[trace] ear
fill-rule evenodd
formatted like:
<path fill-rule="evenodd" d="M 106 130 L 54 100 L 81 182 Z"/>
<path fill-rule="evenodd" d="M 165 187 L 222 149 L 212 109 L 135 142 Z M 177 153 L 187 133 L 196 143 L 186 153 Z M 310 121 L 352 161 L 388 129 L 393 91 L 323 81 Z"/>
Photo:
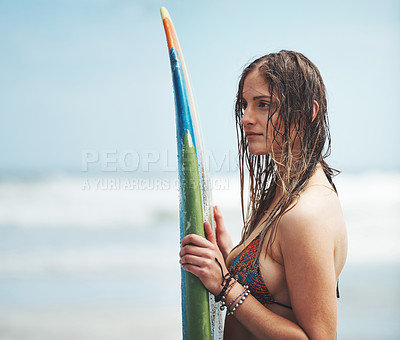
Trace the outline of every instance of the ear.
<path fill-rule="evenodd" d="M 313 109 L 312 122 L 313 122 L 317 115 L 319 110 L 319 105 L 317 101 L 315 100 L 314 99 L 313 105 Z"/>

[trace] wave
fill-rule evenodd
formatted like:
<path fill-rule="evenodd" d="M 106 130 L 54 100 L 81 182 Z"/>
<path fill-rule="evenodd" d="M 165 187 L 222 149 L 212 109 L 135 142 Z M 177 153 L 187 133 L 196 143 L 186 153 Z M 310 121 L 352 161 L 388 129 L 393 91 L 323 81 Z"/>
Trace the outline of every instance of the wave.
<path fill-rule="evenodd" d="M 0 227 L 43 228 L 96 228 L 121 226 L 132 227 L 139 227 L 148 225 L 161 218 L 177 220 L 177 214 L 176 209 L 179 199 L 178 191 L 166 181 L 162 182 L 158 179 L 135 179 L 100 177 L 93 177 L 87 178 L 71 176 L 56 176 L 58 177 L 41 178 L 34 180 L 23 180 L 13 179 L 0 181 Z"/>
<path fill-rule="evenodd" d="M 9 249 L 9 256 L 18 254 L 14 261 L 27 262 L 28 258 L 18 258 L 22 253 L 16 244 L 7 240 L 7 230 L 13 229 L 26 230 L 24 235 L 45 234 L 49 231 L 67 230 L 78 238 L 87 230 L 95 232 L 101 230 L 111 230 L 115 234 L 121 233 L 123 229 L 144 231 L 143 239 L 151 239 L 154 234 L 164 229 L 177 230 L 179 225 L 178 216 L 179 196 L 176 179 L 169 177 L 149 178 L 113 178 L 109 176 L 88 177 L 80 176 L 50 176 L 30 180 L 20 179 L 4 179 L 0 181 L 0 231 L 3 239 L 0 248 Z M 336 182 L 344 213 L 349 235 L 349 261 L 355 262 L 376 261 L 400 262 L 400 247 L 397 246 L 400 238 L 400 173 L 377 173 L 342 174 L 337 177 Z M 213 189 L 214 203 L 218 204 L 224 215 L 226 224 L 231 231 L 235 243 L 239 240 L 242 223 L 239 193 L 240 189 L 237 174 L 214 176 L 211 184 Z M 72 237 L 71 243 L 84 258 L 97 259 L 99 264 L 106 263 L 100 253 L 119 253 L 109 250 L 116 246 L 121 246 L 121 240 L 117 238 L 109 242 L 94 245 L 83 242 L 83 246 L 77 249 Z M 67 268 L 63 261 L 74 259 L 68 251 L 50 250 L 45 238 L 34 252 L 41 260 L 36 263 L 46 264 L 45 258 L 58 262 L 53 265 Z M 129 239 L 138 246 L 134 236 L 130 235 Z M 159 239 L 156 244 L 161 246 L 165 240 Z M 122 257 L 116 257 L 116 262 L 123 263 Z M 13 261 L 8 267 L 19 267 Z"/>

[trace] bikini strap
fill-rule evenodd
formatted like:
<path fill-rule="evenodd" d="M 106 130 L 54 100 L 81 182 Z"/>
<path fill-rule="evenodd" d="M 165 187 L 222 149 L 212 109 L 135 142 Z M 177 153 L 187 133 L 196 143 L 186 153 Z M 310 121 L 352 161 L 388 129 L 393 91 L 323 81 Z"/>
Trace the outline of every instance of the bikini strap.
<path fill-rule="evenodd" d="M 276 301 L 271 302 L 275 304 L 276 304 L 285 308 L 292 310 L 292 307 L 290 306 L 288 306 L 284 304 L 280 303 Z"/>
<path fill-rule="evenodd" d="M 337 281 L 336 294 L 337 298 L 340 298 L 339 287 L 339 280 Z"/>

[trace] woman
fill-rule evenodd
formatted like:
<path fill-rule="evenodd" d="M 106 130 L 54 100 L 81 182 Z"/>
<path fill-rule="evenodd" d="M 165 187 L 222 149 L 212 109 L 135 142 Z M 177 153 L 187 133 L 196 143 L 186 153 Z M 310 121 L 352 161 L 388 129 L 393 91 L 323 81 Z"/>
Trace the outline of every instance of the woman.
<path fill-rule="evenodd" d="M 209 224 L 205 223 L 206 239 L 196 235 L 188 235 L 183 239 L 180 255 L 182 268 L 198 276 L 205 286 L 228 310 L 224 333 L 224 339 L 335 339 L 337 323 L 337 284 L 339 275 L 344 265 L 347 252 L 347 236 L 341 208 L 332 179 L 333 171 L 324 160 L 330 149 L 330 140 L 324 83 L 316 66 L 301 54 L 289 50 L 261 57 L 245 68 L 240 79 L 235 108 L 237 128 L 242 199 L 242 210 L 244 225 L 240 243 L 234 249 L 218 207 L 214 208 L 216 225 L 215 236 Z M 244 177 L 249 179 L 249 200 L 246 214 L 244 207 Z"/>

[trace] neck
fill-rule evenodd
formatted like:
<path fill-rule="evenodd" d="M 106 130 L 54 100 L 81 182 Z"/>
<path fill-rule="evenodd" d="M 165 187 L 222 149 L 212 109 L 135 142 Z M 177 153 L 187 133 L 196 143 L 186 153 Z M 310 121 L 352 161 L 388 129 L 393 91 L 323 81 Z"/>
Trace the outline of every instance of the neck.
<path fill-rule="evenodd" d="M 289 181 L 292 173 L 290 170 L 289 174 L 286 166 L 282 163 L 274 159 L 275 164 L 277 169 L 278 175 L 277 189 L 276 190 L 275 198 L 279 198 L 283 196 L 285 189 L 289 184 Z M 311 176 L 308 181 L 310 183 L 316 180 L 320 179 L 321 176 L 316 176 L 319 178 L 314 178 L 317 173 L 321 175 L 322 175 L 322 177 L 326 179 L 326 177 L 322 166 L 321 163 L 318 163 L 315 168 L 313 173 Z M 296 164 L 297 160 L 295 157 L 293 160 L 293 164 Z M 295 168 L 293 165 L 291 170 Z"/>
<path fill-rule="evenodd" d="M 284 164 L 275 158 L 274 157 L 274 162 L 276 166 L 278 175 L 277 190 L 277 195 L 279 195 L 279 197 L 283 194 L 284 190 L 284 188 L 288 186 L 290 177 L 291 171 L 294 167 L 292 164 L 292 169 L 289 170 Z M 297 163 L 297 159 L 293 159 L 293 164 Z"/>

